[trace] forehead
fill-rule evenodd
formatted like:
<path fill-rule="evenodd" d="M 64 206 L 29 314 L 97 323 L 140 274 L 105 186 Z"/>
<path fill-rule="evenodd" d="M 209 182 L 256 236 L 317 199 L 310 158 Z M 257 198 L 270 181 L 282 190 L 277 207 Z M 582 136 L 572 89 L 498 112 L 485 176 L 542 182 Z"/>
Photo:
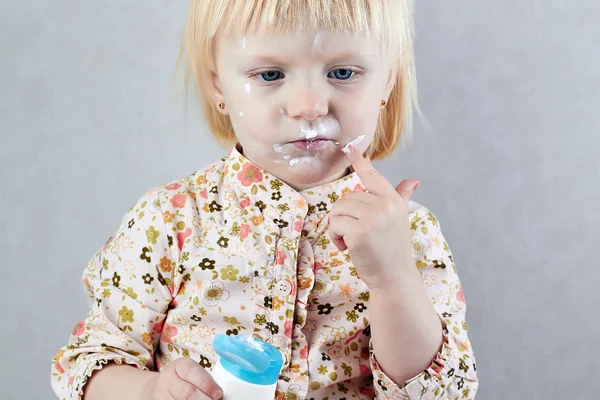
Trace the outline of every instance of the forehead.
<path fill-rule="evenodd" d="M 244 58 L 249 57 L 259 57 L 265 54 L 297 56 L 297 57 L 318 56 L 352 55 L 370 58 L 378 58 L 381 54 L 381 42 L 376 38 L 359 34 L 340 32 L 320 31 L 318 32 L 302 32 L 274 34 L 262 34 L 230 35 L 224 38 L 219 47 L 231 55 Z"/>

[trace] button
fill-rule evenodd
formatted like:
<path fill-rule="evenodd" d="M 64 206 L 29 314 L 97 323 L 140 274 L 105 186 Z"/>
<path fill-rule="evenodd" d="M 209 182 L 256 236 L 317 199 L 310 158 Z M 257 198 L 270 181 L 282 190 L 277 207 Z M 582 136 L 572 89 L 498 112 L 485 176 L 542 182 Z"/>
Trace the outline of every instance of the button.
<path fill-rule="evenodd" d="M 281 297 L 286 297 L 290 295 L 292 288 L 290 282 L 284 279 L 281 279 L 276 285 L 275 290 L 277 294 Z"/>

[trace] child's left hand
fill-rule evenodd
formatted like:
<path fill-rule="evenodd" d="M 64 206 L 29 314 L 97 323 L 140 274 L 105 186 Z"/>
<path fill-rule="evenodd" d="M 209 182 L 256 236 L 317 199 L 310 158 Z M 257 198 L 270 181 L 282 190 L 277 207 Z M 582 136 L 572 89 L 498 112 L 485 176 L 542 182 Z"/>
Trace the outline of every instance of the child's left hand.
<path fill-rule="evenodd" d="M 363 182 L 367 192 L 353 192 L 335 202 L 330 214 L 330 236 L 334 244 L 342 251 L 347 249 L 360 277 L 370 289 L 376 289 L 397 281 L 407 269 L 414 266 L 414 262 L 411 249 L 411 233 L 408 217 L 408 203 L 414 190 L 420 185 L 417 179 L 405 179 L 395 189 L 355 147 L 350 147 L 347 156 L 352 166 Z"/>

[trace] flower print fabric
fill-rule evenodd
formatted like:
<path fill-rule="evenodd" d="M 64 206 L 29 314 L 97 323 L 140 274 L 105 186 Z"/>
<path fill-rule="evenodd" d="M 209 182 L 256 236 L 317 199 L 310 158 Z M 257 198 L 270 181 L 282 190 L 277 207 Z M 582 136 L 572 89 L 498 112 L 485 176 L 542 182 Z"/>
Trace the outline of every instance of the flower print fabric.
<path fill-rule="evenodd" d="M 52 386 L 60 399 L 81 399 L 84 384 L 92 373 L 108 362 L 125 363 L 144 369 L 159 370 L 180 357 L 189 357 L 210 371 L 217 359 L 211 343 L 216 334 L 251 334 L 276 346 L 282 351 L 285 361 L 277 387 L 276 399 L 369 399 L 474 398 L 477 385 L 474 357 L 467 334 L 464 297 L 452 256 L 435 217 L 430 211 L 414 202 L 409 203 L 409 215 L 413 238 L 413 255 L 432 303 L 445 324 L 443 348 L 427 369 L 403 385 L 393 383 L 379 367 L 370 342 L 369 291 L 358 275 L 347 252 L 341 252 L 329 240 L 327 215 L 336 201 L 351 192 L 365 189 L 355 173 L 334 182 L 299 193 L 252 163 L 234 147 L 228 157 L 183 179 L 146 193 L 126 214 L 116 232 L 95 255 L 83 271 L 83 282 L 89 296 L 91 309 L 86 319 L 75 326 L 68 343 L 53 357 Z"/>

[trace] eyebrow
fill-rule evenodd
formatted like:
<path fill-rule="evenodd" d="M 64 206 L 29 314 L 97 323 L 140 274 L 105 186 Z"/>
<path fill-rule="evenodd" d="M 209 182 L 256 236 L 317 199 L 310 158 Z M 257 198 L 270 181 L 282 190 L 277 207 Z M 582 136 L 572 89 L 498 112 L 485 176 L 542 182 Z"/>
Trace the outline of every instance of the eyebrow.
<path fill-rule="evenodd" d="M 289 63 L 285 61 L 276 55 L 251 55 L 248 59 L 247 63 L 254 64 L 280 65 L 287 66 Z"/>
<path fill-rule="evenodd" d="M 327 63 L 335 63 L 344 60 L 349 60 L 370 59 L 377 58 L 377 55 L 373 53 L 356 53 L 352 52 L 332 53 L 319 52 L 322 54 L 327 55 Z M 286 66 L 291 62 L 283 59 L 279 55 L 271 54 L 258 54 L 256 55 L 248 55 L 248 63 L 255 64 L 277 65 Z"/>

